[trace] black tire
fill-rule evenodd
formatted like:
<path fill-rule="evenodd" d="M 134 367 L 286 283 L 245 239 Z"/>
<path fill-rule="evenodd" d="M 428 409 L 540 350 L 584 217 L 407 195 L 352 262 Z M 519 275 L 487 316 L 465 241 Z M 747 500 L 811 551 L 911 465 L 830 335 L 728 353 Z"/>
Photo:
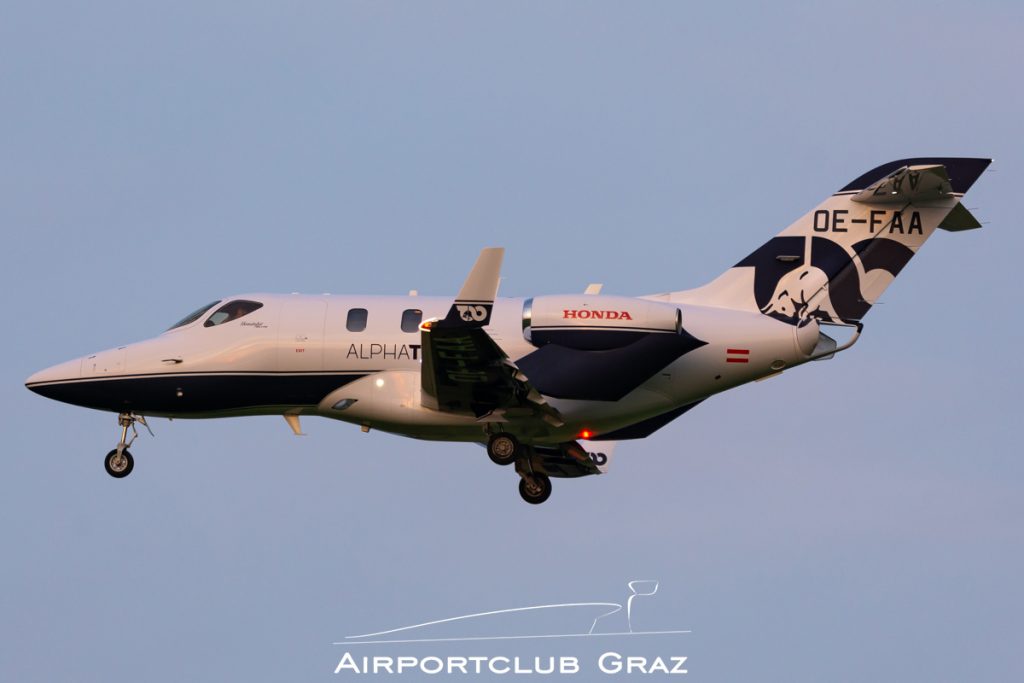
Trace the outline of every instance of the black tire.
<path fill-rule="evenodd" d="M 538 505 L 544 502 L 550 497 L 552 490 L 551 482 L 548 476 L 540 473 L 534 473 L 532 476 L 537 488 L 536 492 L 531 490 L 525 478 L 520 478 L 519 488 L 519 492 L 524 501 L 531 504 Z"/>
<path fill-rule="evenodd" d="M 519 444 L 516 438 L 510 434 L 499 433 L 491 436 L 487 445 L 487 452 L 490 459 L 495 463 L 502 466 L 506 466 L 515 462 L 520 450 Z"/>
<path fill-rule="evenodd" d="M 128 450 L 123 450 L 121 459 L 117 459 L 117 451 L 116 449 L 109 452 L 104 460 L 104 464 L 106 471 L 111 477 L 118 478 L 123 478 L 127 476 L 132 472 L 134 465 L 134 461 L 132 456 Z"/>

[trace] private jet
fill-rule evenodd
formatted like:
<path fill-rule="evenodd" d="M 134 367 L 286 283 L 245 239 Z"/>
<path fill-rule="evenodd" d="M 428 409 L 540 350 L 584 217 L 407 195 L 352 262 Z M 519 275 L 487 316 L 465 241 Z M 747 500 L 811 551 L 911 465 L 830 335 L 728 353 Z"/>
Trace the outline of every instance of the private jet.
<path fill-rule="evenodd" d="M 858 177 L 710 283 L 695 289 L 634 297 L 601 294 L 601 285 L 590 285 L 583 293 L 497 298 L 503 248 L 484 248 L 455 298 L 419 296 L 314 296 L 250 293 L 218 299 L 197 309 L 154 338 L 77 358 L 37 372 L 25 381 L 28 389 L 50 399 L 117 414 L 121 438 L 105 459 L 106 472 L 119 479 L 131 473 L 135 463 L 129 449 L 148 418 L 212 418 L 281 414 L 295 434 L 301 433 L 300 416 L 320 416 L 418 439 L 480 443 L 496 465 L 514 465 L 520 494 L 527 503 L 541 504 L 552 494 L 551 478 L 572 478 L 606 473 L 616 442 L 645 438 L 717 393 L 846 351 L 860 338 L 865 314 L 935 230 L 960 231 L 981 227 L 960 200 L 991 161 L 972 158 L 915 158 L 889 162 Z"/>

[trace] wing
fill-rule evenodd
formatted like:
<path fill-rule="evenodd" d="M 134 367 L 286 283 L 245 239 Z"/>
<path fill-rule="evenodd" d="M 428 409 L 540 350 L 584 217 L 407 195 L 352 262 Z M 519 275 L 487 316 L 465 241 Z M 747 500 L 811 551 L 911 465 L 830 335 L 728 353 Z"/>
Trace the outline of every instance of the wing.
<path fill-rule="evenodd" d="M 421 328 L 423 362 L 421 370 L 422 405 L 435 410 L 474 415 L 482 421 L 507 421 L 511 419 L 537 419 L 555 427 L 564 424 L 560 416 L 529 383 L 525 376 L 486 332 L 498 286 L 503 249 L 488 248 L 483 250 L 445 318 L 424 322 Z"/>

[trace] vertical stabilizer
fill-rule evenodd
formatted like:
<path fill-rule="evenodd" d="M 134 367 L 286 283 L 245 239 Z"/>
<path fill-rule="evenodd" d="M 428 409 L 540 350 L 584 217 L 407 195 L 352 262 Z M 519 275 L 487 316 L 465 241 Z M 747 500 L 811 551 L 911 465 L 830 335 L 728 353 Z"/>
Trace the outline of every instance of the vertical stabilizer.
<path fill-rule="evenodd" d="M 813 318 L 829 322 L 850 323 L 859 321 L 937 228 L 963 230 L 981 226 L 959 201 L 990 163 L 988 159 L 958 158 L 919 158 L 894 161 L 869 171 L 838 191 L 704 288 L 671 294 L 671 300 L 755 311 L 793 322 Z"/>

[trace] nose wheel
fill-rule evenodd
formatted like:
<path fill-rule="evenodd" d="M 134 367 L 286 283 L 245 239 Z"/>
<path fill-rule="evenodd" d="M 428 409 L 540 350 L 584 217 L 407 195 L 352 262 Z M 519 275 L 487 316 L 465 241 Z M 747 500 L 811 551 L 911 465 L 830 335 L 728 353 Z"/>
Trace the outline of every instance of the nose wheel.
<path fill-rule="evenodd" d="M 134 466 L 134 461 L 133 457 L 128 450 L 124 450 L 114 449 L 109 452 L 105 458 L 104 463 L 106 471 L 109 475 L 115 478 L 122 478 L 130 474 Z"/>
<path fill-rule="evenodd" d="M 135 425 L 136 421 L 141 424 L 153 435 L 144 417 L 133 413 L 121 413 L 118 417 L 118 423 L 121 428 L 121 438 L 115 449 L 110 451 L 104 459 L 104 465 L 107 473 L 111 476 L 119 479 L 128 476 L 134 468 L 134 460 L 127 448 L 134 442 L 138 435 Z M 127 438 L 129 427 L 132 431 L 131 439 Z"/>

